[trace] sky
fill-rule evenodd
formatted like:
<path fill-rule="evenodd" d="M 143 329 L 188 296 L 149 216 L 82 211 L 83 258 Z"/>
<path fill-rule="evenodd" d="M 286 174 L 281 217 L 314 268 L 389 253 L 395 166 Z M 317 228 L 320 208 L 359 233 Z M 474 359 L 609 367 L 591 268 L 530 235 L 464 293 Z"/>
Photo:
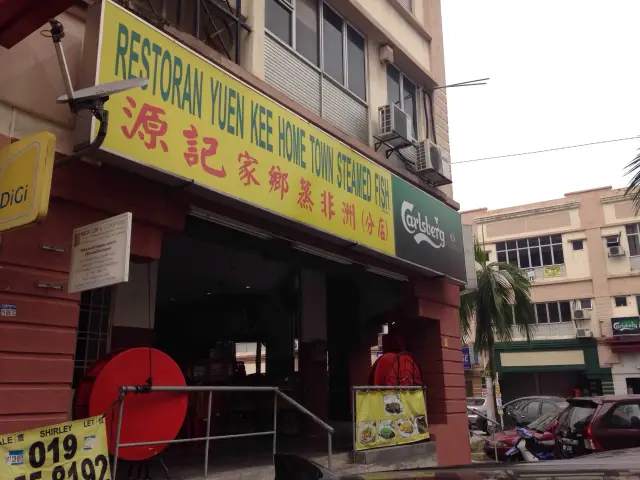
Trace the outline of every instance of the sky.
<path fill-rule="evenodd" d="M 492 209 L 564 197 L 564 193 L 603 186 L 624 187 L 628 181 L 623 169 L 640 149 L 640 139 L 561 151 L 468 163 L 454 164 L 467 160 L 640 135 L 640 72 L 638 26 L 640 19 L 640 0 L 442 0 L 446 77 L 448 84 L 490 76 L 489 85 L 447 89 L 454 198 L 464 210 L 486 207 Z"/>

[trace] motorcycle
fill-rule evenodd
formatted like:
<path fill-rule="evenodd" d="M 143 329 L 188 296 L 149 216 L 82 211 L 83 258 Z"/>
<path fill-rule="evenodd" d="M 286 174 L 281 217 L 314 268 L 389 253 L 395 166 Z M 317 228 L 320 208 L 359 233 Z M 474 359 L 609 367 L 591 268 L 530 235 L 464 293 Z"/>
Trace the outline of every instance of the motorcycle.
<path fill-rule="evenodd" d="M 507 463 L 523 462 L 533 462 L 537 461 L 550 460 L 554 458 L 555 440 L 539 440 L 532 432 L 525 428 L 521 427 L 516 427 L 516 431 L 519 433 L 519 437 L 512 448 L 506 452 Z"/>

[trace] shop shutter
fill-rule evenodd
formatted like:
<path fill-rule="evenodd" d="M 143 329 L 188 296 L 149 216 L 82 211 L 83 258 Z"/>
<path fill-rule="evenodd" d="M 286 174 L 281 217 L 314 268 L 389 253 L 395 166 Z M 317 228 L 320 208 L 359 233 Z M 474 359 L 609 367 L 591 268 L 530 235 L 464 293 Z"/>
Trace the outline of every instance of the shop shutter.
<path fill-rule="evenodd" d="M 359 139 L 366 144 L 369 144 L 369 130 L 368 107 L 355 99 L 328 79 L 323 78 L 322 105 L 322 117 L 346 133 Z"/>
<path fill-rule="evenodd" d="M 266 34 L 265 39 L 265 81 L 285 94 L 295 101 L 303 105 L 315 113 L 320 115 L 320 73 L 279 43 Z"/>

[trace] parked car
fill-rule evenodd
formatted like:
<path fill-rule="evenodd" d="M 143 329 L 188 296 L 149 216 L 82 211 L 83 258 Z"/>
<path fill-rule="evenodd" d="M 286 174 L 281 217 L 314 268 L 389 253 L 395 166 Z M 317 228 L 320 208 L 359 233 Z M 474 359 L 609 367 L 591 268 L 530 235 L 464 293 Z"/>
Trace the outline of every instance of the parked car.
<path fill-rule="evenodd" d="M 543 414 L 563 411 L 568 405 L 567 401 L 562 397 L 550 396 L 532 396 L 530 397 L 522 397 L 507 403 L 503 406 L 505 421 L 505 428 L 511 428 L 517 425 L 526 426 Z"/>
<path fill-rule="evenodd" d="M 560 415 L 555 434 L 557 458 L 570 458 L 584 455 L 599 451 L 621 449 L 635 447 L 640 447 L 640 395 L 626 395 L 622 396 L 582 397 L 568 399 L 569 407 Z"/>
<path fill-rule="evenodd" d="M 487 421 L 480 416 L 472 412 L 469 408 L 480 413 L 482 416 L 487 417 L 487 410 L 486 406 L 487 400 L 485 397 L 467 397 L 466 402 L 468 407 L 467 412 L 469 427 L 470 430 L 477 430 L 487 432 Z"/>
<path fill-rule="evenodd" d="M 488 438 L 484 445 L 484 452 L 487 457 L 495 459 L 495 455 L 497 452 L 497 460 L 505 460 L 507 451 L 514 446 L 515 442 L 520 436 L 518 432 L 514 429 L 510 429 L 498 433 Z M 554 439 L 554 434 L 560 412 L 544 414 L 529 424 L 527 428 L 532 431 L 537 439 L 544 441 L 549 441 Z"/>

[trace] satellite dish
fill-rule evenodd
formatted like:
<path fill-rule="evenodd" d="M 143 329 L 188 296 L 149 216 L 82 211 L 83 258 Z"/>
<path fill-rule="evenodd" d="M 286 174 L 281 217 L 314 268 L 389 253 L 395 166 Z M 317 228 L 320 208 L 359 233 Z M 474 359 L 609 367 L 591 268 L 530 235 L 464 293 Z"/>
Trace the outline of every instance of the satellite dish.
<path fill-rule="evenodd" d="M 98 100 L 111 95 L 135 88 L 145 87 L 150 81 L 146 78 L 132 78 L 130 79 L 112 82 L 89 87 L 73 92 L 71 100 L 67 94 L 58 97 L 57 103 L 83 102 L 89 100 Z"/>
<path fill-rule="evenodd" d="M 66 92 L 66 95 L 59 96 L 56 102 L 61 104 L 66 103 L 74 114 L 81 110 L 89 110 L 99 124 L 99 128 L 94 140 L 75 146 L 72 154 L 63 159 L 56 162 L 57 167 L 74 159 L 80 158 L 99 149 L 107 136 L 109 112 L 103 106 L 108 100 L 110 95 L 131 89 L 145 86 L 149 83 L 147 78 L 133 78 L 85 88 L 74 92 L 68 67 L 62 44 L 62 39 L 65 35 L 63 25 L 53 17 L 49 22 L 52 30 L 46 31 L 53 41 Z"/>

